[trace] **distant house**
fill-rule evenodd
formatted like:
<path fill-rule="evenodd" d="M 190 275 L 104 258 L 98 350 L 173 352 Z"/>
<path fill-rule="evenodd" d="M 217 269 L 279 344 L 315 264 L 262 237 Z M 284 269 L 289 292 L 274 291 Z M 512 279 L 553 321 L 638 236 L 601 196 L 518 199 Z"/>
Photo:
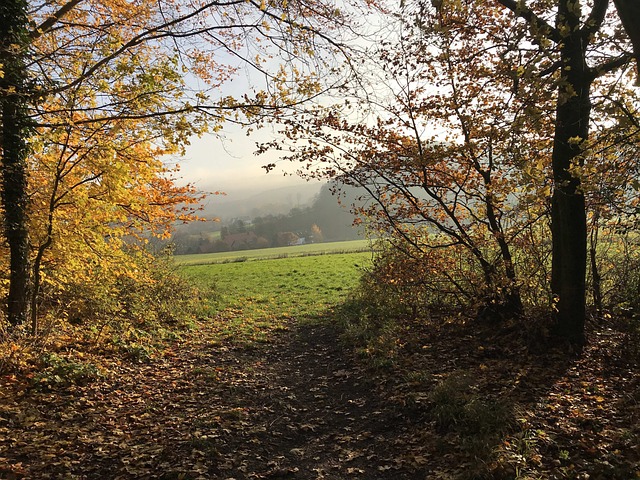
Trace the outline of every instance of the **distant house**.
<path fill-rule="evenodd" d="M 292 232 L 281 232 L 277 234 L 277 246 L 282 246 L 295 245 L 299 238 L 297 235 Z"/>
<path fill-rule="evenodd" d="M 304 237 L 300 237 L 295 240 L 289 243 L 289 246 L 303 245 L 306 244 L 306 238 Z"/>

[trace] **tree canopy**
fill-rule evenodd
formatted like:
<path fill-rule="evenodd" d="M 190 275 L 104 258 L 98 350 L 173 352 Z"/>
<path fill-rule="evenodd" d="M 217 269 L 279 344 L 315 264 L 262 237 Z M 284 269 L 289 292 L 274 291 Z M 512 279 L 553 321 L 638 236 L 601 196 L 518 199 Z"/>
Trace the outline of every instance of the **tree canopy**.
<path fill-rule="evenodd" d="M 420 282 L 443 285 L 459 299 L 483 305 L 501 316 L 521 315 L 523 298 L 527 306 L 544 304 L 555 319 L 556 331 L 578 346 L 584 342 L 587 260 L 588 218 L 593 218 L 596 204 L 617 205 L 610 219 L 615 222 L 625 221 L 619 212 L 635 212 L 632 178 L 637 171 L 633 163 L 638 147 L 638 102 L 634 86 L 634 36 L 623 21 L 625 2 L 617 2 L 618 12 L 605 1 L 577 2 L 446 1 L 438 2 L 407 2 L 379 5 L 387 31 L 360 57 L 361 72 L 344 94 L 349 99 L 285 122 L 285 135 L 299 144 L 292 158 L 306 166 L 310 175 L 330 176 L 366 187 L 374 201 L 358 211 L 381 233 L 387 235 L 410 258 L 418 261 Z"/>
<path fill-rule="evenodd" d="M 192 208 L 199 197 L 193 186 L 176 187 L 176 171 L 167 160 L 183 151 L 192 136 L 220 129 L 224 121 L 249 122 L 263 114 L 309 99 L 330 86 L 318 77 L 317 67 L 332 68 L 340 44 L 326 36 L 347 18 L 331 4 L 319 2 L 175 1 L 10 0 L 0 8 L 0 89 L 4 231 L 9 250 L 2 255 L 8 266 L 8 319 L 13 326 L 26 322 L 30 303 L 34 320 L 41 279 L 59 283 L 65 278 L 91 273 L 87 265 L 107 261 L 135 231 L 162 235 L 172 222 L 194 218 Z M 251 85 L 231 96 L 225 87 L 244 72 L 251 72 Z"/>

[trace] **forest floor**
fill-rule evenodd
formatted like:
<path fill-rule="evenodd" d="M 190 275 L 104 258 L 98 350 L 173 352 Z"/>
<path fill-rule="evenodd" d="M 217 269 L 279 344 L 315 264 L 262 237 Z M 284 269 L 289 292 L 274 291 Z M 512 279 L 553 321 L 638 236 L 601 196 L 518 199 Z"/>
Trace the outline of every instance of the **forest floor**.
<path fill-rule="evenodd" d="M 628 359 L 640 348 L 629 343 L 624 335 L 608 327 L 591 332 L 589 347 L 579 356 L 523 339 L 521 332 L 495 334 L 490 328 L 451 323 L 437 325 L 407 324 L 397 337 L 389 362 L 371 362 L 340 343 L 338 328 L 330 323 L 292 321 L 271 333 L 268 341 L 249 344 L 221 341 L 214 323 L 204 323 L 181 340 L 173 340 L 148 358 L 110 356 L 84 345 L 63 345 L 49 360 L 48 370 L 33 373 L 31 380 L 10 373 L 0 377 L 0 479 L 362 479 L 580 479 L 627 480 L 640 478 L 640 381 L 636 364 Z"/>

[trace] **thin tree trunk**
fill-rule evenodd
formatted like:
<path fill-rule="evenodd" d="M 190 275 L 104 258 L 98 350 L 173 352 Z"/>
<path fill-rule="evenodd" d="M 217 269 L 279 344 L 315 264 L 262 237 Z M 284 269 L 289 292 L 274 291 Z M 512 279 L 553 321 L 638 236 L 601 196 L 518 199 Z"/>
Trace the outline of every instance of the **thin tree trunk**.
<path fill-rule="evenodd" d="M 598 229 L 597 222 L 592 228 L 590 243 L 590 252 L 589 250 L 590 257 L 592 280 L 592 293 L 597 319 L 602 322 L 603 318 L 602 285 L 602 280 L 597 260 Z"/>
<path fill-rule="evenodd" d="M 23 0 L 3 0 L 0 9 L 0 62 L 3 72 L 0 82 L 1 133 L 0 137 L 2 153 L 1 176 L 1 195 L 4 211 L 4 233 L 10 249 L 10 282 L 7 303 L 7 316 L 11 325 L 16 326 L 28 321 L 29 311 L 30 273 L 29 254 L 29 240 L 27 220 L 27 166 L 29 121 L 26 112 L 25 86 L 27 75 L 24 60 L 24 47 L 28 41 L 27 28 L 27 2 Z"/>
<path fill-rule="evenodd" d="M 484 169 L 480 167 L 480 163 L 476 161 L 476 169 L 482 177 L 484 182 L 486 191 L 484 199 L 486 207 L 486 215 L 489 225 L 489 229 L 497 242 L 499 247 L 505 275 L 508 284 L 499 286 L 505 290 L 498 293 L 498 299 L 500 303 L 500 314 L 505 318 L 516 318 L 523 314 L 524 309 L 518 285 L 516 272 L 509 245 L 505 238 L 503 230 L 496 212 L 495 199 L 492 193 L 492 179 L 491 175 L 494 161 L 492 146 L 490 142 L 488 155 L 489 163 L 488 168 Z"/>
<path fill-rule="evenodd" d="M 54 216 L 56 205 L 56 201 L 62 173 L 62 168 L 60 162 L 58 165 L 49 201 L 47 221 L 47 234 L 44 242 L 38 247 L 33 266 L 33 276 L 31 298 L 31 332 L 33 336 L 37 335 L 39 327 L 38 320 L 38 302 L 41 284 L 41 267 L 45 252 L 51 245 L 53 241 L 53 234 Z"/>
<path fill-rule="evenodd" d="M 30 313 L 31 319 L 31 334 L 35 336 L 38 334 L 39 327 L 38 316 L 38 298 L 40 293 L 41 279 L 41 265 L 44 254 L 47 249 L 52 243 L 51 236 L 49 236 L 44 244 L 39 247 L 34 261 L 33 270 L 33 283 L 31 295 Z"/>

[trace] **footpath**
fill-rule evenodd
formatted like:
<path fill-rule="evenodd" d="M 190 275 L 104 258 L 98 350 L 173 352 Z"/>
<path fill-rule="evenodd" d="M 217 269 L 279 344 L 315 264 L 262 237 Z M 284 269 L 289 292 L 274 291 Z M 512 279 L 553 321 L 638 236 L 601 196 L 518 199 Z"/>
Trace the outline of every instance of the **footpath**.
<path fill-rule="evenodd" d="M 220 341 L 213 326 L 206 324 L 148 359 L 99 358 L 102 371 L 83 382 L 83 371 L 69 370 L 81 359 L 92 365 L 99 360 L 83 350 L 59 352 L 75 360 L 63 379 L 27 383 L 10 376 L 0 377 L 0 479 L 161 479 L 165 480 L 230 479 L 364 480 L 577 479 L 629 480 L 640 477 L 640 382 L 635 365 L 628 362 L 620 335 L 611 330 L 592 334 L 592 343 L 581 358 L 542 348 L 538 351 L 512 337 L 488 337 L 463 325 L 410 326 L 399 341 L 395 366 L 376 372 L 339 343 L 339 335 L 332 325 L 298 323 L 292 320 L 268 341 L 246 345 Z"/>
<path fill-rule="evenodd" d="M 41 388 L 25 388 L 4 378 L 0 390 L 0 479 L 37 478 L 66 479 L 260 479 L 425 478 L 414 471 L 421 463 L 401 439 L 408 419 L 378 397 L 378 389 L 342 350 L 335 331 L 329 326 L 301 326 L 293 324 L 270 342 L 249 347 L 220 344 L 206 327 L 152 359 L 141 363 L 116 361 L 108 366 L 109 376 L 85 383 L 54 384 Z"/>

